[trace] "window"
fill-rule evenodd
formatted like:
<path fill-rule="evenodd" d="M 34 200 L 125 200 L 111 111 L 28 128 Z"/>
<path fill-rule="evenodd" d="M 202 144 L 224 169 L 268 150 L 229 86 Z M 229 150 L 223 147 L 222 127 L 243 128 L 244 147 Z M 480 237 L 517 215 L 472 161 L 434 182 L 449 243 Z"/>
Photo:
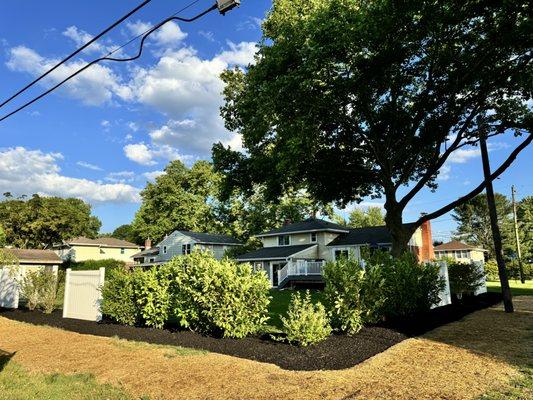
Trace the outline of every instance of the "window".
<path fill-rule="evenodd" d="M 286 246 L 290 245 L 290 236 L 288 235 L 282 235 L 278 236 L 278 245 L 281 246 Z"/>
<path fill-rule="evenodd" d="M 313 232 L 309 235 L 311 236 L 310 240 L 312 243 L 316 243 L 317 241 L 317 233 L 315 232 Z"/>
<path fill-rule="evenodd" d="M 120 251 L 121 254 L 125 254 L 125 248 L 121 248 Z"/>
<path fill-rule="evenodd" d="M 150 258 L 149 261 L 150 263 L 154 263 L 155 262 L 155 258 Z"/>
<path fill-rule="evenodd" d="M 462 253 L 462 258 L 469 258 L 469 251 L 465 250 L 463 250 Z"/>
<path fill-rule="evenodd" d="M 349 251 L 347 250 L 335 250 L 334 254 L 335 260 L 337 260 L 341 258 L 348 258 L 349 256 Z"/>
<path fill-rule="evenodd" d="M 184 255 L 191 254 L 191 244 L 186 244 L 182 245 L 182 254 Z"/>
<path fill-rule="evenodd" d="M 163 253 L 166 254 L 167 254 L 167 246 L 163 246 Z"/>

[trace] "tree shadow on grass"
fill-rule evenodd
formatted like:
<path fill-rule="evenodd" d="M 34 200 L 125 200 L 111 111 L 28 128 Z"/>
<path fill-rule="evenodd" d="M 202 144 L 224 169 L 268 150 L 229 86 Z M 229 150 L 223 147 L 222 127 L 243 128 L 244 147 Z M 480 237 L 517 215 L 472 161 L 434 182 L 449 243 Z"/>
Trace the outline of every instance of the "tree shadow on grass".
<path fill-rule="evenodd" d="M 7 365 L 11 359 L 16 353 L 17 352 L 11 353 L 9 353 L 4 351 L 0 349 L 0 372 L 4 371 L 3 370 Z"/>

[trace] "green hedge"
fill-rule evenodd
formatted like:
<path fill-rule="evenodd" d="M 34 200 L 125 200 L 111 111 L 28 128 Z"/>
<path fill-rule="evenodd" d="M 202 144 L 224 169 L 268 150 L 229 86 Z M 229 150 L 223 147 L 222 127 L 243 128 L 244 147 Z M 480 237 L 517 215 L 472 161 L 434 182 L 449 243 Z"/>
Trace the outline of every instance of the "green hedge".
<path fill-rule="evenodd" d="M 97 270 L 101 268 L 106 268 L 106 273 L 112 269 L 119 268 L 124 269 L 127 264 L 123 261 L 112 259 L 105 259 L 103 260 L 90 260 L 79 262 L 67 261 L 62 264 L 62 269 L 70 268 L 73 270 L 79 270 L 77 271 L 86 270 Z"/>

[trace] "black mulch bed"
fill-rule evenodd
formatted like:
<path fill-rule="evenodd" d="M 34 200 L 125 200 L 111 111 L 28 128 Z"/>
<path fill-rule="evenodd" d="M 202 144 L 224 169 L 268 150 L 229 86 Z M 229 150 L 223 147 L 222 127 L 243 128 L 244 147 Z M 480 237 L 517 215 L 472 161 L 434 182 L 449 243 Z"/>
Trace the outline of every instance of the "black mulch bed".
<path fill-rule="evenodd" d="M 108 337 L 115 336 L 124 339 L 156 344 L 171 345 L 203 350 L 277 365 L 284 369 L 293 370 L 337 370 L 351 367 L 379 353 L 411 336 L 420 335 L 441 325 L 458 320 L 470 313 L 497 304 L 501 299 L 501 295 L 496 293 L 488 293 L 472 298 L 466 299 L 463 305 L 454 304 L 436 309 L 422 315 L 395 321 L 390 321 L 379 326 L 366 327 L 352 337 L 341 335 L 334 335 L 318 345 L 301 348 L 263 338 L 223 339 L 204 336 L 188 331 L 181 331 L 170 329 L 161 330 L 126 326 L 105 322 L 98 323 L 71 319 L 63 319 L 60 310 L 48 315 L 39 312 L 32 312 L 25 310 L 14 310 L 0 309 L 0 316 L 10 319 L 38 325 L 46 325 L 80 333 Z"/>

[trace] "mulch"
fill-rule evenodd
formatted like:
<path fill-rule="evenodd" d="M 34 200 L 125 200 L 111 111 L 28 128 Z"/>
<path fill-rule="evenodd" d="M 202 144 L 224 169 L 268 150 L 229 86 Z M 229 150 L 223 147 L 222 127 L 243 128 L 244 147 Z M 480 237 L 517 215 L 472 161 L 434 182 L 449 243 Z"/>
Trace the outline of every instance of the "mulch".
<path fill-rule="evenodd" d="M 407 318 L 388 321 L 377 326 L 364 327 L 358 334 L 350 337 L 345 335 L 333 335 L 319 344 L 302 348 L 271 340 L 265 337 L 251 337 L 243 339 L 214 338 L 189 331 L 178 330 L 170 328 L 161 330 L 142 327 L 133 327 L 115 324 L 105 321 L 98 323 L 94 322 L 62 318 L 61 311 L 56 311 L 49 315 L 36 311 L 0 309 L 0 316 L 14 320 L 39 325 L 45 325 L 79 333 L 107 337 L 116 337 L 128 340 L 164 345 L 170 345 L 202 350 L 262 362 L 271 363 L 288 370 L 336 370 L 349 368 L 365 360 L 410 337 L 420 335 L 439 326 L 458 320 L 470 313 L 496 304 L 501 301 L 501 295 L 497 293 L 486 293 L 472 298 L 466 298 L 462 304 L 454 304 L 432 310 L 426 313 Z"/>

